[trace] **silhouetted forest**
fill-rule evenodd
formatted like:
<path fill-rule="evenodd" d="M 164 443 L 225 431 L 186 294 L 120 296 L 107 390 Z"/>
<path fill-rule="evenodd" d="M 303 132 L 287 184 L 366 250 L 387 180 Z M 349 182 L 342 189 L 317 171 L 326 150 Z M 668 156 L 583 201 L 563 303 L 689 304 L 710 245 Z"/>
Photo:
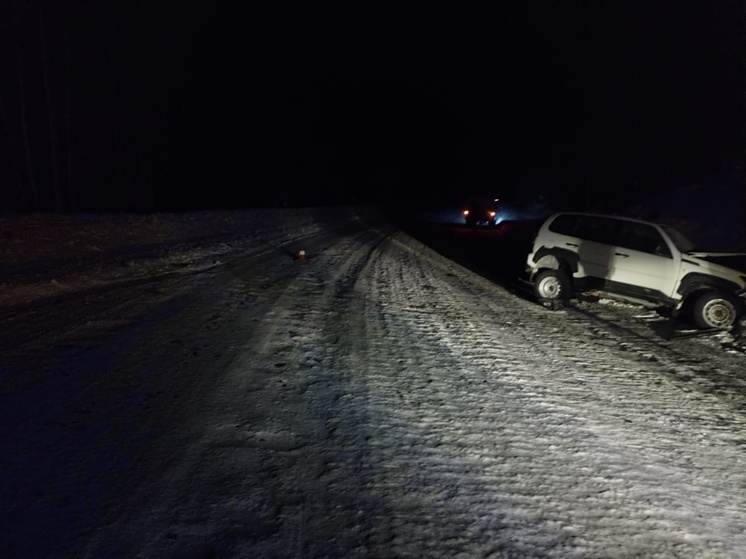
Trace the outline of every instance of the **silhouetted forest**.
<path fill-rule="evenodd" d="M 470 192 L 552 191 L 580 203 L 635 196 L 737 168 L 742 160 L 744 137 L 744 9 L 740 2 L 711 2 L 696 8 L 669 3 L 631 2 L 616 6 L 576 2 L 450 9 L 442 8 L 366 11 L 361 8 L 257 7 L 241 2 L 42 0 L 2 0 L 0 119 L 0 211 L 143 211 L 258 206 L 296 206 L 374 201 L 400 197 L 434 197 Z"/>

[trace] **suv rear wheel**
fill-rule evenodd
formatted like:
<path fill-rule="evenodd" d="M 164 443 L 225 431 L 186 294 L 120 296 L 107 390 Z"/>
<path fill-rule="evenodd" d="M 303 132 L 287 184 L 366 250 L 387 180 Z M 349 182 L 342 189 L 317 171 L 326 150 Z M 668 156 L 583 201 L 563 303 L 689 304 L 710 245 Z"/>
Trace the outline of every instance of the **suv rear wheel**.
<path fill-rule="evenodd" d="M 565 301 L 570 299 L 571 291 L 571 282 L 567 273 L 560 269 L 547 269 L 538 273 L 534 280 L 534 292 L 536 297 L 541 300 L 546 300 Z"/>
<path fill-rule="evenodd" d="M 701 296 L 696 302 L 693 309 L 693 317 L 697 325 L 703 328 L 709 328 L 728 329 L 735 325 L 738 315 L 738 311 L 736 305 L 731 297 L 719 291 L 711 291 Z"/>

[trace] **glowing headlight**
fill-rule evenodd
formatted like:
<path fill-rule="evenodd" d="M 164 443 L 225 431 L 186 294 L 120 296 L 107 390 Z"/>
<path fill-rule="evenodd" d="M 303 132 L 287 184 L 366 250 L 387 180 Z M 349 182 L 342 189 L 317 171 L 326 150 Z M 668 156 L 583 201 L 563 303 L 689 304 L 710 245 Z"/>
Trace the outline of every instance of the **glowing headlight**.
<path fill-rule="evenodd" d="M 490 217 L 495 217 L 496 213 L 495 211 L 490 211 L 489 214 Z"/>
<path fill-rule="evenodd" d="M 469 214 L 469 210 L 464 210 L 463 213 L 464 216 L 468 216 Z"/>

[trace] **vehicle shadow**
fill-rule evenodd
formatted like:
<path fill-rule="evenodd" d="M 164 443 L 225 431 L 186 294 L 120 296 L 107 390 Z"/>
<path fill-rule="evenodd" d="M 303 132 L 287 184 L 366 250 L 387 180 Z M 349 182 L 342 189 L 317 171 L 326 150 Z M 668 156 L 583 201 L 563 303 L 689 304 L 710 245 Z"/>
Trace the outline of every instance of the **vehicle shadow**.
<path fill-rule="evenodd" d="M 474 228 L 458 224 L 438 224 L 419 222 L 402 222 L 396 223 L 400 228 L 419 241 L 453 261 L 501 286 L 512 293 L 527 299 L 533 299 L 533 292 L 525 274 L 525 262 L 535 235 L 542 222 L 527 221 L 503 222 L 497 227 L 486 227 Z"/>

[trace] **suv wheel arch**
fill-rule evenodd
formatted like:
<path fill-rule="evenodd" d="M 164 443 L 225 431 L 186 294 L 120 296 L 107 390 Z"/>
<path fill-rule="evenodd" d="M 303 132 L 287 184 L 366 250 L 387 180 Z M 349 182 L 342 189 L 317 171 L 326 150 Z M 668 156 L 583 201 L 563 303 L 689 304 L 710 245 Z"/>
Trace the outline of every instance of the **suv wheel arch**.
<path fill-rule="evenodd" d="M 564 269 L 570 277 L 578 270 L 579 255 L 569 250 L 558 248 L 551 248 L 543 247 L 536 251 L 533 257 L 535 265 L 535 274 L 544 269 Z"/>
<path fill-rule="evenodd" d="M 681 295 L 682 299 L 687 299 L 693 295 L 700 296 L 702 291 L 718 290 L 727 293 L 736 294 L 740 289 L 737 284 L 726 279 L 694 272 L 686 275 L 681 280 L 677 292 Z"/>

